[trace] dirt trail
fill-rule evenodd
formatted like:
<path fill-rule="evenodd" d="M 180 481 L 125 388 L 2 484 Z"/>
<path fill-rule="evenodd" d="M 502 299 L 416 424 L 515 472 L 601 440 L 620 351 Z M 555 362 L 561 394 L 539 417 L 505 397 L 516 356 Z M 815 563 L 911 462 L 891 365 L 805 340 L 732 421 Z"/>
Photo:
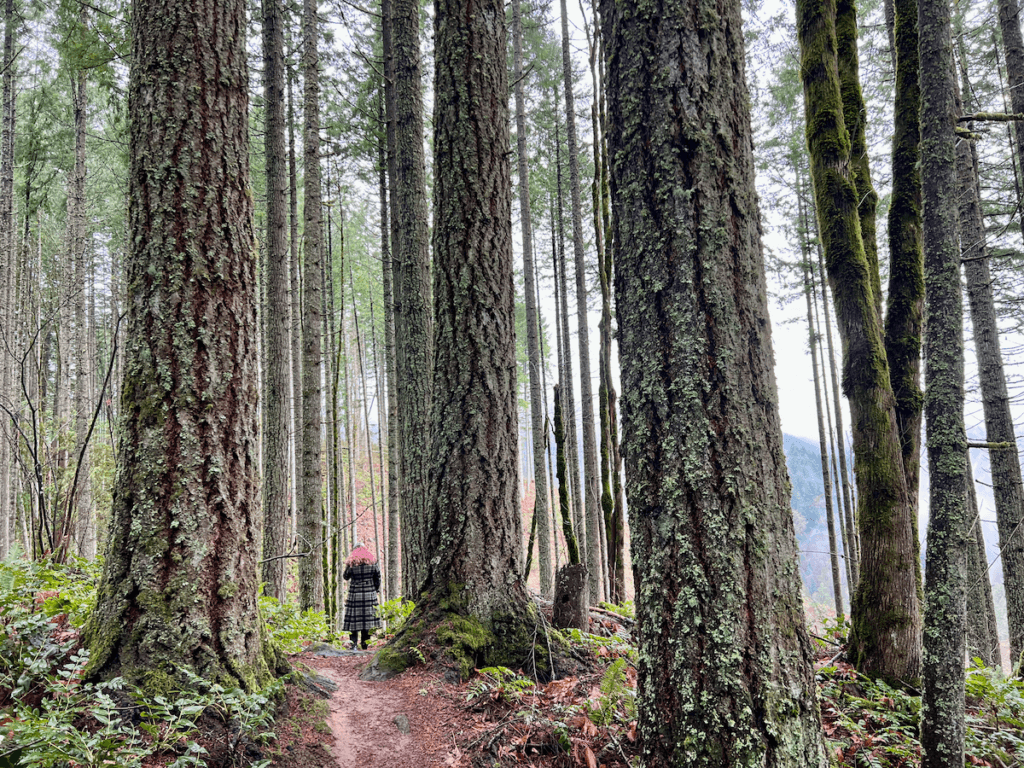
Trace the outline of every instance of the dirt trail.
<path fill-rule="evenodd" d="M 334 737 L 332 755 L 339 768 L 414 768 L 445 765 L 449 747 L 450 722 L 445 712 L 451 707 L 450 715 L 455 715 L 454 703 L 438 695 L 443 686 L 429 677 L 408 672 L 396 679 L 385 682 L 363 682 L 357 678 L 373 655 L 368 653 L 348 653 L 335 657 L 304 655 L 301 660 L 339 686 L 329 700 L 330 711 L 328 722 Z M 407 718 L 406 734 L 402 732 L 397 721 Z"/>

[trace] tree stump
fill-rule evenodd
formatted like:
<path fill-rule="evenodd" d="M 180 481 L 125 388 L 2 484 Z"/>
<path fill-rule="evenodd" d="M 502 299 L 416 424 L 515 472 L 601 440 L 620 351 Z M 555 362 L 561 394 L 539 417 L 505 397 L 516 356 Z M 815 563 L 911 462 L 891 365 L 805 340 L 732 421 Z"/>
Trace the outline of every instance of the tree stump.
<path fill-rule="evenodd" d="M 586 632 L 589 628 L 589 607 L 586 588 L 587 582 L 587 568 L 581 564 L 563 566 L 556 575 L 552 623 L 557 629 L 576 628 Z"/>

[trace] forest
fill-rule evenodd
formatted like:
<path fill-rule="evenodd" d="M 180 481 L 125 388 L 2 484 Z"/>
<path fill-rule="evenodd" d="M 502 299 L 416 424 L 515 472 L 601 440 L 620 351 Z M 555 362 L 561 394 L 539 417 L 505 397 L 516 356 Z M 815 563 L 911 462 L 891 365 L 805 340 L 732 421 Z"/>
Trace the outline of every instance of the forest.
<path fill-rule="evenodd" d="M 952 5 L 946 0 L 797 0 L 793 6 L 734 0 L 602 0 L 552 5 L 524 0 L 302 0 L 4 0 L 0 85 L 0 766 L 546 766 L 627 767 L 1015 766 L 1024 763 L 1024 499 L 1017 437 L 1024 216 L 1024 45 L 1016 0 Z M 818 445 L 794 438 L 781 408 L 792 387 Z"/>

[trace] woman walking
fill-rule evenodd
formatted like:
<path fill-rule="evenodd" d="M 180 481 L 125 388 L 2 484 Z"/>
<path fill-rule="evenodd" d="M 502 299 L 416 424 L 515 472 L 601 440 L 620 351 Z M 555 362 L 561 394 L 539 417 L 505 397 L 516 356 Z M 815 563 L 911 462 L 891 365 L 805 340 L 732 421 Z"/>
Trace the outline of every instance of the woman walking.
<path fill-rule="evenodd" d="M 370 631 L 383 625 L 376 611 L 381 580 L 380 569 L 373 554 L 361 543 L 357 543 L 347 560 L 343 578 L 350 582 L 345 608 L 343 630 L 351 633 L 351 649 L 355 650 L 360 647 L 365 650 L 368 645 Z"/>

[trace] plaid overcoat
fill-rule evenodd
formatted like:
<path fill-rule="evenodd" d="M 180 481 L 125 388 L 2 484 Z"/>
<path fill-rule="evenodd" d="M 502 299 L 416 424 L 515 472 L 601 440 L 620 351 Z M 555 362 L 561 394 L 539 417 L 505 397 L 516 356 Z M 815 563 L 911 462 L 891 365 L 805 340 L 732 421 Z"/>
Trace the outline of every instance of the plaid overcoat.
<path fill-rule="evenodd" d="M 343 574 L 343 578 L 350 581 L 345 607 L 343 631 L 349 632 L 369 630 L 382 626 L 382 622 L 375 612 L 378 604 L 377 593 L 380 587 L 381 577 L 379 566 L 375 563 L 362 563 L 347 566 Z"/>

